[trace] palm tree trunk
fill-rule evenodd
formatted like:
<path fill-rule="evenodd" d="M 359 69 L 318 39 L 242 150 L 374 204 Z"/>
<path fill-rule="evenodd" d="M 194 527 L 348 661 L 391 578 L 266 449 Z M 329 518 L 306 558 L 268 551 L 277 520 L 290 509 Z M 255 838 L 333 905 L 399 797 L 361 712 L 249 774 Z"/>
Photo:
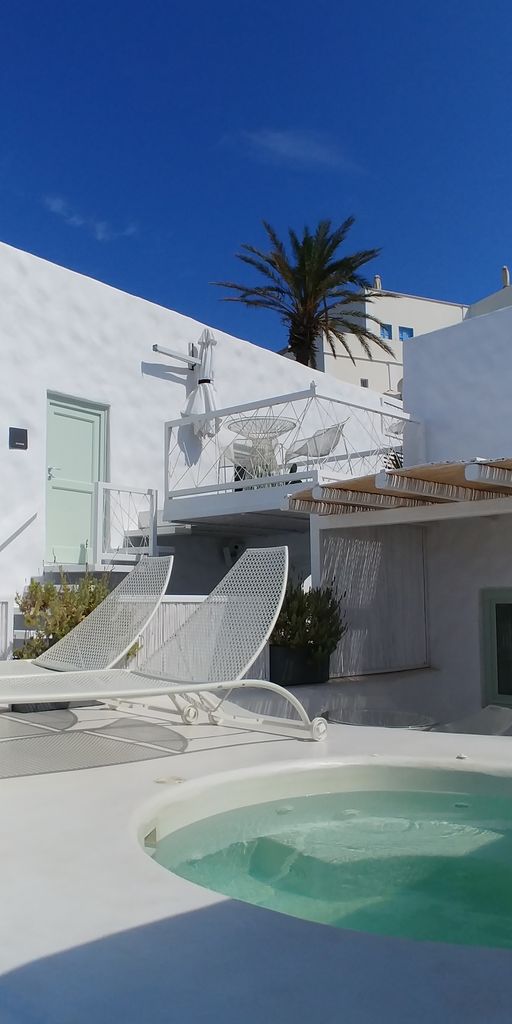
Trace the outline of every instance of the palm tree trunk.
<path fill-rule="evenodd" d="M 290 328 L 289 337 L 289 348 L 293 353 L 297 362 L 303 365 L 316 368 L 316 342 L 317 336 L 314 328 L 308 328 L 298 331 L 294 325 Z"/>

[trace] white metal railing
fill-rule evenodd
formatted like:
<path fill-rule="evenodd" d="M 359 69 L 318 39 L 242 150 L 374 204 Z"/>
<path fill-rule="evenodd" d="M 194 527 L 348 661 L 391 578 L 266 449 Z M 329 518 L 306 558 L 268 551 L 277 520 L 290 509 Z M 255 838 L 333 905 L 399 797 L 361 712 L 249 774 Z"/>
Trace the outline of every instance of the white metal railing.
<path fill-rule="evenodd" d="M 130 663 L 130 667 L 140 668 L 147 658 L 157 651 L 206 599 L 206 595 L 168 595 L 163 598 L 157 611 L 140 637 L 140 644 L 139 649 Z M 267 644 L 249 671 L 248 676 L 252 679 L 269 679 L 269 659 L 268 646 Z"/>
<path fill-rule="evenodd" d="M 144 489 L 125 487 L 99 481 L 95 486 L 94 500 L 95 512 L 95 520 L 93 563 L 99 565 L 114 561 L 131 561 L 143 554 L 153 555 L 157 553 L 157 491 L 153 489 Z"/>
<path fill-rule="evenodd" d="M 253 492 L 279 487 L 288 494 L 317 482 L 320 477 L 333 480 L 375 472 L 389 464 L 389 460 L 401 458 L 404 431 L 414 422 L 403 410 L 400 402 L 387 396 L 377 396 L 373 404 L 339 399 L 318 393 L 313 382 L 308 389 L 218 409 L 213 413 L 184 416 L 165 423 L 166 501 L 167 519 L 179 518 L 180 500 L 208 496 Z"/>
<path fill-rule="evenodd" d="M 5 660 L 10 654 L 12 646 L 12 632 L 13 628 L 12 613 L 12 604 L 10 600 L 3 598 L 0 602 L 0 659 Z"/>

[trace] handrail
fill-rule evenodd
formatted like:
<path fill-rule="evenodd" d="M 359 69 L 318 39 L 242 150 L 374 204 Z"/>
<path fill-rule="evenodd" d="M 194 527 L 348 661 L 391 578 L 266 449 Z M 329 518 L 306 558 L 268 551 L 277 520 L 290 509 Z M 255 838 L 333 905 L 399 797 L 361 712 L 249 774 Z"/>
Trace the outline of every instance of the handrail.
<path fill-rule="evenodd" d="M 104 515 L 105 511 L 104 498 L 105 493 L 116 492 L 120 494 L 146 496 L 149 502 L 148 523 L 147 529 L 148 539 L 148 545 L 143 552 L 152 555 L 156 555 L 158 546 L 157 531 L 157 520 L 158 494 L 157 490 L 150 488 L 141 488 L 117 485 L 110 482 L 98 481 L 94 486 L 95 520 L 93 551 L 93 562 L 98 565 L 106 558 L 112 556 L 112 550 L 104 548 L 105 537 L 104 530 Z M 124 535 L 128 536 L 129 530 L 124 529 Z M 122 549 L 117 549 L 122 552 L 127 553 Z M 146 531 L 141 528 L 141 533 Z"/>

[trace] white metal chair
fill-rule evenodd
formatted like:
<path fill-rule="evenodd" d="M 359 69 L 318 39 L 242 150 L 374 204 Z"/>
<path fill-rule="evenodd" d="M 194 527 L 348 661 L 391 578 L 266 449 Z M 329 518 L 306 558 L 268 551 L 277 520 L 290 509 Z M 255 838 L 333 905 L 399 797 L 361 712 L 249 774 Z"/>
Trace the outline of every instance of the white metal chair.
<path fill-rule="evenodd" d="M 219 465 L 219 482 L 224 482 L 226 478 L 226 471 L 229 467 L 234 473 L 234 481 L 272 475 L 278 468 L 278 463 L 273 445 L 269 442 L 265 444 L 261 443 L 256 445 L 246 442 L 234 441 L 224 449 Z"/>
<path fill-rule="evenodd" d="M 0 679 L 38 675 L 50 676 L 57 672 L 81 670 L 111 669 L 125 656 L 156 612 L 166 591 L 173 563 L 173 556 L 157 557 L 144 556 L 114 590 L 82 621 L 46 652 L 34 660 L 0 661 Z M 41 689 L 47 684 L 41 680 Z"/>
<path fill-rule="evenodd" d="M 344 429 L 347 419 L 345 421 L 317 431 L 310 437 L 305 439 L 302 443 L 296 445 L 287 450 L 285 458 L 287 462 L 293 459 L 317 460 L 328 456 L 336 449 L 343 434 Z"/>
<path fill-rule="evenodd" d="M 53 672 L 43 680 L 37 675 L 13 678 L 0 678 L 0 703 L 31 703 L 41 701 L 98 700 L 108 704 L 158 696 L 168 696 L 184 722 L 191 724 L 197 720 L 201 711 L 214 723 L 312 739 L 322 739 L 327 729 L 324 719 L 310 720 L 300 701 L 286 689 L 265 680 L 250 680 L 243 678 L 269 639 L 281 607 L 286 587 L 288 567 L 288 552 L 286 547 L 247 550 L 211 594 L 172 636 L 136 670 L 122 669 Z M 266 689 L 281 695 L 297 712 L 298 720 L 253 714 L 226 702 L 232 692 L 243 688 Z"/>

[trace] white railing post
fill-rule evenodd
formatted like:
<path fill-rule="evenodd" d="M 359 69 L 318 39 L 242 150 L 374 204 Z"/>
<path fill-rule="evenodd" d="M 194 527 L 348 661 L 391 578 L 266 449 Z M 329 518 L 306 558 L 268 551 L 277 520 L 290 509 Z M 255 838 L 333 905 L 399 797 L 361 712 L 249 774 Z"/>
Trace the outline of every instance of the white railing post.
<path fill-rule="evenodd" d="M 104 494 L 103 483 L 99 481 L 94 483 L 93 501 L 94 503 L 94 525 L 93 530 L 92 561 L 94 566 L 100 566 L 103 549 L 103 514 Z"/>
<path fill-rule="evenodd" d="M 149 512 L 148 535 L 148 554 L 151 556 L 157 555 L 158 545 L 157 526 L 158 506 L 158 492 L 154 489 L 148 489 L 149 501 Z"/>

